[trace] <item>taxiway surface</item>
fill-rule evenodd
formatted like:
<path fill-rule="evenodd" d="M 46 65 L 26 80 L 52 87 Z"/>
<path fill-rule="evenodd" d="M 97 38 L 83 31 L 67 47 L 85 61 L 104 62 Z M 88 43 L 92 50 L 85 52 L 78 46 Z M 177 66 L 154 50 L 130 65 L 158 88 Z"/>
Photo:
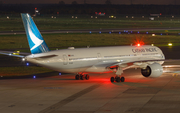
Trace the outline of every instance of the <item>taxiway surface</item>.
<path fill-rule="evenodd" d="M 131 69 L 125 71 L 123 75 L 126 77 L 126 82 L 122 83 L 111 83 L 109 78 L 114 74 L 91 74 L 90 80 L 74 80 L 74 75 L 71 74 L 67 75 L 55 76 L 36 79 L 8 79 L 0 80 L 0 109 L 1 113 L 40 113 L 153 113 L 180 113 L 180 77 L 174 77 L 169 73 L 165 73 L 158 78 L 146 78 L 141 75 L 139 69 Z"/>

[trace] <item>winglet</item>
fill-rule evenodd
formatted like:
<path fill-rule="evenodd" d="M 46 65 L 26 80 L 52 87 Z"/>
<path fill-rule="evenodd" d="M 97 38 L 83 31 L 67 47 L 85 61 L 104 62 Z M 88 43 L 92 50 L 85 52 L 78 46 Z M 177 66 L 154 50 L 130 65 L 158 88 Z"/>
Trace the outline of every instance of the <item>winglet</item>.
<path fill-rule="evenodd" d="M 30 15 L 27 13 L 22 13 L 21 15 L 23 22 L 27 37 L 31 53 L 33 54 L 40 53 L 44 53 L 50 51 L 42 36 L 34 22 Z"/>

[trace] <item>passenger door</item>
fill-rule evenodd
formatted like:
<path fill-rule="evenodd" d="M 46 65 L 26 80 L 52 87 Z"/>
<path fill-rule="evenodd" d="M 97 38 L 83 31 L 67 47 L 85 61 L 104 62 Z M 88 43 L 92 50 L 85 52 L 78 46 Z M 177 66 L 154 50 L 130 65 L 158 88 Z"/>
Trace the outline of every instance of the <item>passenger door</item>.
<path fill-rule="evenodd" d="M 68 64 L 68 59 L 67 55 L 64 54 L 63 57 L 63 64 L 66 65 Z"/>

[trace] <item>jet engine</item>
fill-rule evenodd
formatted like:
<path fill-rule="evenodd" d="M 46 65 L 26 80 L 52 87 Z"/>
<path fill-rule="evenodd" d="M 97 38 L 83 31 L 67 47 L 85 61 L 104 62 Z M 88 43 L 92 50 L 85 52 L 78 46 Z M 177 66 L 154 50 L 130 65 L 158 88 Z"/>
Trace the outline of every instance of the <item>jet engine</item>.
<path fill-rule="evenodd" d="M 141 74 L 145 77 L 149 77 L 153 78 L 161 76 L 163 72 L 163 70 L 162 66 L 158 63 L 154 63 L 149 65 L 145 68 L 147 69 L 141 69 Z"/>

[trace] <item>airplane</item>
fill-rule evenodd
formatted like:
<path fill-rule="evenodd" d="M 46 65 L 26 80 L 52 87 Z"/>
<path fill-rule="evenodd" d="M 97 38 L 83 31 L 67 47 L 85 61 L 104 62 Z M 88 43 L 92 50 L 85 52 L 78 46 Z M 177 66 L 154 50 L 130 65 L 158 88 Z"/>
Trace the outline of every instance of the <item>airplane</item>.
<path fill-rule="evenodd" d="M 110 77 L 110 82 L 124 82 L 125 78 L 121 76 L 124 70 L 131 68 L 141 68 L 141 74 L 145 77 L 149 77 L 153 78 L 158 77 L 163 74 L 163 69 L 162 64 L 164 63 L 165 57 L 161 49 L 155 46 L 148 45 L 126 46 L 118 46 L 100 47 L 96 47 L 78 48 L 70 47 L 66 49 L 56 50 L 50 50 L 47 45 L 41 34 L 30 15 L 27 13 L 21 13 L 21 15 L 23 22 L 30 49 L 31 53 L 30 55 L 20 55 L 8 53 L 1 51 L 0 50 L 0 54 L 8 55 L 17 57 L 21 57 L 25 61 L 57 71 L 65 73 L 71 73 L 75 74 L 75 79 L 77 80 L 81 79 L 82 80 L 86 79 L 87 81 L 89 78 L 89 73 L 107 73 L 114 72 L 115 76 Z"/>

